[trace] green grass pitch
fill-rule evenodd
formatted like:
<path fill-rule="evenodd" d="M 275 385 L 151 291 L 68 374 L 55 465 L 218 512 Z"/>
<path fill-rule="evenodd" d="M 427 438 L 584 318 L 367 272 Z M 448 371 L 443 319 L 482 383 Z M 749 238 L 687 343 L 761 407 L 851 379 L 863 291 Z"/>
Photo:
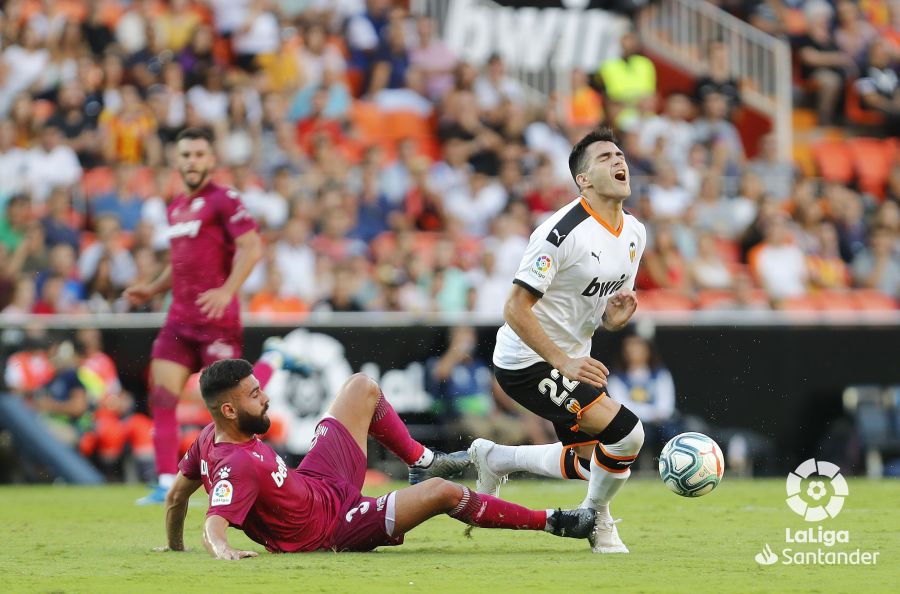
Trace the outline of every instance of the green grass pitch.
<path fill-rule="evenodd" d="M 409 534 L 405 545 L 369 553 L 271 555 L 230 563 L 211 560 L 200 545 L 200 528 L 205 512 L 205 498 L 196 495 L 186 521 L 185 540 L 191 550 L 186 553 L 153 553 L 152 547 L 164 544 L 162 508 L 137 508 L 132 502 L 145 491 L 132 485 L 91 488 L 39 486 L 0 487 L 0 589 L 4 592 L 164 592 L 170 593 L 377 592 L 625 592 L 842 592 L 867 594 L 900 591 L 900 481 L 850 480 L 850 494 L 839 517 L 822 523 L 824 529 L 849 530 L 851 543 L 835 545 L 835 549 L 880 551 L 877 566 L 759 566 L 753 559 L 766 543 L 779 552 L 784 546 L 785 530 L 811 527 L 785 506 L 784 480 L 729 481 L 727 477 L 717 491 L 699 499 L 684 499 L 669 492 L 659 480 L 633 479 L 615 499 L 613 516 L 623 518 L 619 531 L 631 555 L 591 555 L 586 541 L 555 538 L 547 534 L 478 529 L 467 539 L 460 524 L 446 517 L 434 519 Z M 584 492 L 584 484 L 516 479 L 503 488 L 504 497 L 535 508 L 578 505 Z M 264 550 L 232 529 L 231 544 Z M 800 551 L 818 545 L 793 545 Z M 387 492 L 382 487 L 367 494 Z"/>

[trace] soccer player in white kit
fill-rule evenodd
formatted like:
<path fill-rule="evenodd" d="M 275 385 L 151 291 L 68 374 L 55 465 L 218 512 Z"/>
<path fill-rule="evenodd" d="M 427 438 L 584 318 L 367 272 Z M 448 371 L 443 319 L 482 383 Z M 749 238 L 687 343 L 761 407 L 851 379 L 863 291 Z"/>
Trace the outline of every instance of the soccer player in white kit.
<path fill-rule="evenodd" d="M 646 242 L 646 228 L 621 206 L 631 193 L 629 171 L 612 131 L 602 128 L 589 133 L 572 149 L 568 165 L 581 194 L 545 221 L 532 234 L 504 308 L 505 324 L 499 329 L 493 359 L 497 381 L 510 396 L 525 407 L 553 423 L 560 441 L 547 445 L 505 446 L 483 439 L 475 439 L 468 451 L 478 473 L 477 491 L 497 495 L 509 472 L 524 471 L 555 478 L 588 480 L 588 493 L 581 506 L 597 510 L 595 528 L 590 540 L 594 553 L 628 553 L 609 511 L 609 503 L 626 481 L 644 440 L 643 426 L 635 414 L 606 394 L 608 368 L 590 355 L 592 334 L 601 324 L 608 330 L 618 330 L 627 323 L 638 306 L 633 286 Z"/>

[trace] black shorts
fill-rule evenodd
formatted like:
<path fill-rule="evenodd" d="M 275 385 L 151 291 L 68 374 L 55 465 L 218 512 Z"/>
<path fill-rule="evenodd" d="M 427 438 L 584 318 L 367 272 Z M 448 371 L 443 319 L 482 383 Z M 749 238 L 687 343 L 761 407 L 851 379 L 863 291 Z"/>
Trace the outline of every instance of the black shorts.
<path fill-rule="evenodd" d="M 594 443 L 598 440 L 592 435 L 579 431 L 579 421 L 584 411 L 607 395 L 605 390 L 588 384 L 568 380 L 548 363 L 540 362 L 522 369 L 512 370 L 495 367 L 495 375 L 498 383 L 511 398 L 532 412 L 552 422 L 557 435 L 564 446 Z"/>

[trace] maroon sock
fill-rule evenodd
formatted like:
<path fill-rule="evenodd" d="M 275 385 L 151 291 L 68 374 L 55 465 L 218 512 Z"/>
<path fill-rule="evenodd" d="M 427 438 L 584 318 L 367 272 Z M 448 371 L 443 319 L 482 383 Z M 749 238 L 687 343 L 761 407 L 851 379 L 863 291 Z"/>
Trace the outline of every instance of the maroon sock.
<path fill-rule="evenodd" d="M 153 430 L 152 436 L 155 453 L 155 461 L 158 474 L 177 474 L 178 468 L 179 428 L 176 417 L 177 396 L 163 387 L 156 386 L 151 389 L 149 397 L 150 409 L 152 414 Z"/>
<path fill-rule="evenodd" d="M 380 443 L 401 459 L 408 465 L 414 464 L 424 453 L 424 446 L 412 438 L 406 426 L 382 393 L 380 393 L 369 428 L 368 433 Z"/>
<path fill-rule="evenodd" d="M 254 365 L 253 370 L 253 374 L 259 382 L 260 389 L 264 391 L 275 370 L 273 366 L 263 358 L 260 358 Z"/>
<path fill-rule="evenodd" d="M 486 528 L 503 528 L 517 530 L 545 530 L 547 514 L 545 510 L 534 510 L 485 494 L 481 494 L 471 491 L 468 487 L 463 487 L 463 496 L 459 503 L 448 515 L 460 521 L 470 525 Z"/>

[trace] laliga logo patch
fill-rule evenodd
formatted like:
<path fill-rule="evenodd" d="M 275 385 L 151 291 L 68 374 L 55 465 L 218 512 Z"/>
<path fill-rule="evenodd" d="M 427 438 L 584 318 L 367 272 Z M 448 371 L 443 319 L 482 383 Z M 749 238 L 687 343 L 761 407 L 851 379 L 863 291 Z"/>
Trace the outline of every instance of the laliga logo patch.
<path fill-rule="evenodd" d="M 216 483 L 211 492 L 210 506 L 227 505 L 231 503 L 234 491 L 232 484 L 227 480 L 221 480 Z"/>
<path fill-rule="evenodd" d="M 546 278 L 546 274 L 549 270 L 552 264 L 552 258 L 548 255 L 544 254 L 537 258 L 531 270 L 534 275 L 541 279 Z"/>
<path fill-rule="evenodd" d="M 792 511 L 803 517 L 808 523 L 836 517 L 842 509 L 845 497 L 849 495 L 848 486 L 837 465 L 826 461 L 817 461 L 811 458 L 802 463 L 792 472 L 788 474 L 786 482 L 786 491 L 788 496 L 786 502 Z M 810 480 L 804 493 L 802 487 L 802 480 L 811 478 L 812 474 L 818 477 Z M 822 501 L 829 491 L 828 484 L 833 495 L 826 501 Z"/>

